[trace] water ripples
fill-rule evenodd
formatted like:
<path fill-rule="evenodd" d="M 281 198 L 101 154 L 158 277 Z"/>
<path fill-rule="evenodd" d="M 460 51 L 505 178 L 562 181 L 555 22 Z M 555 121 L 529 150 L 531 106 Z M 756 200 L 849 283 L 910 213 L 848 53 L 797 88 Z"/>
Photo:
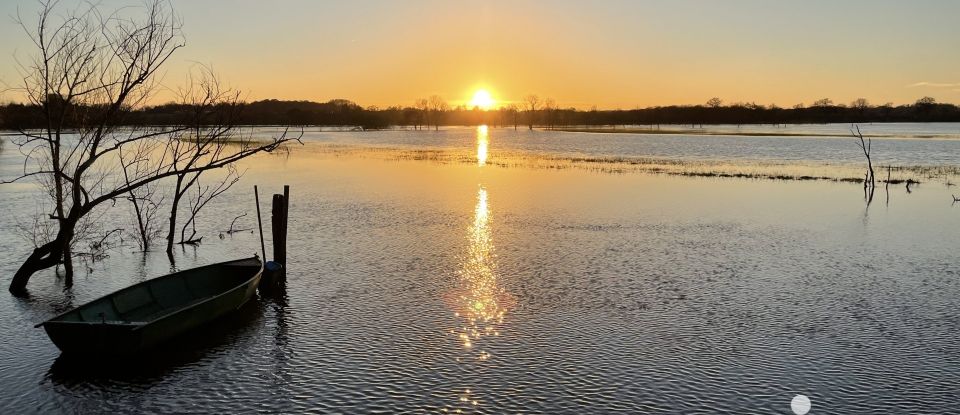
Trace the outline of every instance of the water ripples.
<path fill-rule="evenodd" d="M 92 368 L 61 358 L 42 332 L 28 327 L 62 309 L 168 270 L 164 257 L 118 251 L 66 293 L 52 274 L 41 274 L 30 284 L 34 297 L 27 302 L 0 295 L 0 329 L 9 334 L 0 345 L 0 406 L 4 412 L 111 412 L 518 413 L 785 413 L 794 394 L 810 396 L 814 410 L 832 413 L 894 412 L 932 413 L 953 411 L 956 385 L 960 384 L 960 356 L 952 352 L 960 336 L 960 259 L 955 252 L 957 211 L 923 198 L 925 189 L 867 216 L 858 195 L 841 200 L 846 191 L 825 183 L 783 183 L 783 200 L 769 196 L 770 183 L 633 175 L 620 176 L 497 167 L 497 138 L 492 131 L 486 163 L 425 163 L 415 160 L 371 160 L 295 151 L 289 160 L 268 157 L 253 165 L 245 186 L 255 180 L 266 189 L 292 184 L 290 269 L 285 296 L 260 298 L 229 318 L 137 365 Z M 252 253 L 259 247 L 253 235 L 241 234 L 177 253 L 179 268 Z M 6 232 L 0 241 L 0 267 L 8 276 L 24 248 Z M 210 209 L 251 209 L 246 193 L 236 191 Z M 201 232 L 213 233 L 233 217 L 204 217 Z M 26 198 L 0 198 L 0 208 L 11 211 L 31 206 Z M 677 187 L 697 192 L 696 203 L 665 190 Z M 583 201 L 597 188 L 608 197 Z M 10 217 L 0 217 L 3 230 L 15 226 Z M 360 178 L 373 165 L 386 169 Z"/>

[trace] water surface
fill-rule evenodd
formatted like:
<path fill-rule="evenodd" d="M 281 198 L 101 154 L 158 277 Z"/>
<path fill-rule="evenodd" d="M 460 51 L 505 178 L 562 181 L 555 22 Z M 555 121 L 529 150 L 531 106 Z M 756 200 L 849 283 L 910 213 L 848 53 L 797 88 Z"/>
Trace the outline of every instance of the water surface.
<path fill-rule="evenodd" d="M 960 377 L 960 356 L 953 350 L 960 338 L 960 232 L 960 206 L 951 205 L 953 187 L 934 179 L 908 189 L 902 185 L 881 188 L 869 207 L 858 184 L 823 181 L 779 181 L 689 177 L 581 168 L 543 168 L 539 161 L 578 154 L 692 160 L 702 156 L 732 165 L 770 162 L 802 170 L 820 162 L 856 168 L 858 148 L 841 138 L 631 136 L 517 131 L 492 128 L 434 132 L 310 133 L 304 146 L 246 162 L 248 172 L 235 190 L 217 200 L 201 223 L 204 245 L 177 252 L 177 269 L 255 254 L 260 247 L 253 233 L 217 237 L 235 216 L 248 211 L 244 226 L 253 227 L 252 184 L 273 193 L 292 185 L 287 296 L 260 299 L 200 335 L 173 343 L 165 353 L 139 363 L 91 373 L 61 356 L 35 323 L 111 291 L 171 270 L 163 253 L 141 254 L 128 245 L 81 269 L 75 287 L 67 290 L 51 271 L 34 276 L 29 301 L 0 294 L 0 379 L 2 412 L 311 412 L 627 413 L 786 413 L 795 394 L 810 396 L 814 410 L 829 413 L 936 413 L 953 411 Z M 16 228 L 36 205 L 31 186 L 0 186 L 0 275 L 10 276 L 27 252 Z M 956 167 L 958 155 L 950 139 L 888 138 L 898 163 Z M 3 174 L 17 170 L 19 158 L 8 145 L 0 157 Z M 781 140 L 796 151 L 775 158 L 773 143 Z M 440 157 L 409 157 L 410 151 L 439 150 Z M 124 225 L 132 220 L 118 211 L 105 220 Z M 502 163 L 518 156 L 536 163 Z"/>

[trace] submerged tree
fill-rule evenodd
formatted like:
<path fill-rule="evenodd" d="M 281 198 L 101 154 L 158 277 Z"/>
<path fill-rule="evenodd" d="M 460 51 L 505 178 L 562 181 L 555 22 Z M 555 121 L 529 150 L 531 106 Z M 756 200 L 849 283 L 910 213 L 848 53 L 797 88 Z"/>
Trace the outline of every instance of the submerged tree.
<path fill-rule="evenodd" d="M 145 252 L 150 250 L 152 241 L 161 233 L 158 214 L 164 198 L 159 188 L 159 182 L 151 182 L 139 187 L 129 187 L 131 177 L 141 177 L 146 173 L 137 169 L 152 167 L 147 159 L 139 158 L 132 160 L 125 159 L 122 148 L 117 153 L 120 163 L 124 181 L 128 188 L 126 197 L 132 207 L 135 224 L 135 232 L 130 232 L 133 236 L 141 250 Z M 137 149 L 136 153 L 144 154 L 143 150 Z M 139 144 L 153 144 L 145 141 Z"/>
<path fill-rule="evenodd" d="M 517 130 L 518 125 L 519 121 L 519 110 L 516 104 L 510 103 L 505 108 L 505 112 L 510 118 L 512 122 L 514 130 Z"/>
<path fill-rule="evenodd" d="M 212 184 L 203 184 L 199 181 L 194 182 L 193 187 L 195 191 L 192 191 L 188 199 L 189 215 L 186 221 L 184 221 L 180 231 L 180 240 L 179 244 L 185 244 L 189 245 L 199 243 L 201 238 L 197 238 L 196 220 L 201 210 L 211 201 L 228 190 L 240 180 L 242 173 L 238 172 L 234 166 L 229 165 L 227 174 Z M 188 227 L 191 235 L 187 236 Z M 168 254 L 172 253 L 168 250 Z"/>
<path fill-rule="evenodd" d="M 181 230 L 179 244 L 192 243 L 195 233 L 185 240 L 185 231 L 188 225 L 193 224 L 199 211 L 209 200 L 230 188 L 240 176 L 232 166 L 221 182 L 222 191 L 214 191 L 210 198 L 206 191 L 200 191 L 200 177 L 207 169 L 193 169 L 232 151 L 231 148 L 242 149 L 253 145 L 252 141 L 239 135 L 235 129 L 240 107 L 239 92 L 223 87 L 219 81 L 209 68 L 201 68 L 198 76 L 188 76 L 187 86 L 180 91 L 180 98 L 185 108 L 190 108 L 189 121 L 175 135 L 167 150 L 176 171 L 166 238 L 166 253 L 172 257 L 173 248 L 182 198 L 194 187 L 198 188 L 197 203 L 190 202 L 190 215 Z"/>
<path fill-rule="evenodd" d="M 435 128 L 435 130 L 439 130 L 439 124 L 442 123 L 445 113 L 450 110 L 450 106 L 443 98 L 438 95 L 431 95 L 428 101 L 430 117 Z"/>
<path fill-rule="evenodd" d="M 419 99 L 415 101 L 414 107 L 417 112 L 417 124 L 416 129 L 421 129 L 421 126 L 425 124 L 425 123 L 429 123 L 428 119 L 428 115 L 430 108 L 429 100 L 425 99 Z"/>
<path fill-rule="evenodd" d="M 555 119 L 557 107 L 554 99 L 549 97 L 544 100 L 542 106 L 542 111 L 545 115 L 544 120 L 547 129 L 552 129 L 555 124 Z"/>
<path fill-rule="evenodd" d="M 536 112 L 540 109 L 541 101 L 538 95 L 532 94 L 527 94 L 523 99 L 523 109 L 527 114 L 528 126 L 531 131 L 535 123 L 535 118 Z"/>
<path fill-rule="evenodd" d="M 865 139 L 858 126 L 855 126 L 855 131 L 852 131 L 853 135 L 858 138 L 857 145 L 863 153 L 867 162 L 867 170 L 865 174 L 864 187 L 865 196 L 868 205 L 872 202 L 875 186 L 875 174 L 871 159 L 872 141 L 869 137 Z"/>
<path fill-rule="evenodd" d="M 71 284 L 73 272 L 71 246 L 84 219 L 121 199 L 135 195 L 143 188 L 163 179 L 224 167 L 260 152 L 270 151 L 295 138 L 282 135 L 261 143 L 247 141 L 204 154 L 192 163 L 184 163 L 193 153 L 172 151 L 192 126 L 168 126 L 160 128 L 121 126 L 129 123 L 127 116 L 134 110 L 143 106 L 157 89 L 158 71 L 178 49 L 184 46 L 180 22 L 167 2 L 154 0 L 144 5 L 142 17 L 127 15 L 133 8 L 104 15 L 95 3 L 61 14 L 55 1 L 41 1 L 36 22 L 19 21 L 35 48 L 35 56 L 21 65 L 23 94 L 38 111 L 44 126 L 38 130 L 22 130 L 15 143 L 26 156 L 23 173 L 10 181 L 33 178 L 48 184 L 51 209 L 49 216 L 55 230 L 50 240 L 36 246 L 14 275 L 9 288 L 13 294 L 25 294 L 30 277 L 37 271 L 64 264 L 67 284 Z M 205 111 L 216 112 L 229 107 L 229 103 L 215 98 L 203 104 Z M 228 133 L 213 134 L 221 140 L 231 137 Z M 210 137 L 206 126 L 202 135 Z"/>

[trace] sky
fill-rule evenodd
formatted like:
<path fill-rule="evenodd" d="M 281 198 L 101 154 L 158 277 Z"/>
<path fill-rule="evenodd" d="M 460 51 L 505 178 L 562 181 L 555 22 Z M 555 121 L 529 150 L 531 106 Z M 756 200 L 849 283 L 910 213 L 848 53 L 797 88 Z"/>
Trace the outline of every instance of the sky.
<path fill-rule="evenodd" d="M 726 102 L 753 102 L 787 107 L 824 98 L 845 104 L 863 96 L 873 103 L 908 104 L 925 95 L 943 102 L 960 103 L 960 1 L 882 1 L 679 0 L 585 1 L 456 1 L 170 0 L 183 21 L 186 44 L 165 67 L 163 85 L 175 89 L 191 66 L 210 65 L 228 84 L 242 91 L 248 101 L 269 98 L 322 101 L 343 97 L 364 106 L 412 105 L 415 99 L 439 94 L 454 105 L 468 101 L 477 89 L 486 88 L 499 103 L 517 102 L 530 93 L 553 98 L 559 106 L 602 109 L 699 104 L 718 96 Z M 15 56 L 22 60 L 35 52 L 14 19 L 18 11 L 28 19 L 38 7 L 34 0 L 4 0 L 0 6 L 0 83 L 18 85 Z M 103 10 L 138 3 L 129 0 L 99 0 Z M 18 100 L 14 90 L 0 92 L 1 101 Z M 61 0 L 61 6 L 68 10 L 81 0 Z"/>

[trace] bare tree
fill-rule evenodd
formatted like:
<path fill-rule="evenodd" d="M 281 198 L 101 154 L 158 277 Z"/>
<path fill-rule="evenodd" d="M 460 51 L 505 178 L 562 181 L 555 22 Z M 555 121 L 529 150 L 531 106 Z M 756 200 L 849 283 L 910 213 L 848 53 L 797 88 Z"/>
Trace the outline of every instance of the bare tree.
<path fill-rule="evenodd" d="M 532 94 L 527 94 L 523 99 L 523 109 L 527 114 L 528 126 L 531 131 L 535 123 L 535 118 L 536 112 L 540 109 L 541 101 L 538 95 Z"/>
<path fill-rule="evenodd" d="M 226 234 L 231 235 L 235 233 L 247 231 L 252 230 L 248 228 L 243 228 L 235 227 L 237 221 L 241 218 L 247 216 L 246 212 L 241 214 L 234 217 L 230 224 L 229 228 L 225 232 Z M 223 233 L 221 233 L 220 238 L 223 239 Z"/>
<path fill-rule="evenodd" d="M 414 107 L 417 110 L 418 114 L 417 129 L 421 129 L 421 126 L 425 123 L 427 123 L 428 115 L 430 109 L 430 105 L 428 99 L 419 99 L 415 101 Z"/>
<path fill-rule="evenodd" d="M 554 127 L 555 121 L 556 104 L 554 98 L 549 98 L 544 99 L 542 107 L 543 111 L 545 114 L 545 121 L 548 129 L 552 129 Z"/>
<path fill-rule="evenodd" d="M 706 102 L 706 106 L 712 108 L 718 108 L 722 106 L 723 102 L 723 100 L 718 97 L 713 97 Z"/>
<path fill-rule="evenodd" d="M 42 0 L 34 25 L 17 18 L 35 47 L 36 55 L 20 66 L 23 81 L 21 89 L 25 97 L 41 110 L 45 125 L 40 131 L 21 131 L 16 143 L 26 158 L 22 175 L 6 182 L 35 178 L 42 183 L 50 183 L 52 205 L 49 217 L 55 222 L 56 234 L 52 239 L 34 248 L 14 275 L 9 288 L 15 295 L 25 294 L 30 277 L 36 272 L 63 263 L 68 284 L 72 284 L 71 244 L 83 219 L 110 202 L 157 181 L 182 174 L 220 168 L 263 151 L 270 151 L 295 138 L 283 135 L 264 143 L 243 143 L 226 151 L 208 154 L 187 167 L 172 149 L 188 127 L 151 128 L 126 126 L 130 112 L 144 105 L 156 90 L 159 69 L 183 44 L 180 22 L 167 1 L 152 0 L 145 4 L 142 17 L 128 16 L 134 9 L 123 9 L 111 14 L 103 14 L 95 3 L 87 3 L 73 11 L 59 12 L 54 1 Z M 137 160 L 141 165 L 123 174 L 123 161 Z M 220 103 L 212 102 L 207 107 L 216 109 Z"/>
<path fill-rule="evenodd" d="M 865 198 L 866 196 L 868 205 L 872 200 L 875 187 L 875 176 L 871 158 L 872 141 L 869 137 L 865 139 L 860 130 L 859 126 L 855 126 L 855 131 L 850 131 L 860 140 L 856 142 L 857 145 L 862 151 L 867 161 L 867 171 L 865 175 L 864 184 Z"/>
<path fill-rule="evenodd" d="M 442 121 L 443 116 L 450 108 L 449 104 L 441 97 L 437 95 L 431 95 L 428 102 L 432 121 L 435 127 L 435 131 L 439 129 L 439 125 Z"/>
<path fill-rule="evenodd" d="M 517 105 L 512 103 L 505 107 L 507 114 L 512 118 L 512 122 L 514 130 L 517 130 L 518 125 L 519 121 L 519 109 Z"/>
<path fill-rule="evenodd" d="M 197 233 L 196 226 L 196 219 L 201 210 L 212 200 L 224 193 L 240 180 L 242 173 L 239 173 L 233 165 L 229 165 L 227 174 L 213 185 L 202 185 L 200 181 L 194 181 L 195 192 L 192 192 L 188 200 L 189 214 L 188 218 L 183 224 L 180 231 L 180 239 L 179 244 L 196 244 L 200 242 L 201 238 L 196 238 Z M 186 235 L 188 227 L 191 232 L 189 236 Z"/>
<path fill-rule="evenodd" d="M 131 177 L 140 177 L 147 173 L 139 170 L 144 167 L 150 168 L 149 160 L 141 157 L 133 160 L 128 160 L 123 157 L 123 148 L 119 148 L 117 153 L 121 166 L 121 170 L 128 189 L 126 198 L 131 204 L 135 221 L 135 231 L 133 235 L 141 251 L 150 251 L 151 241 L 161 234 L 161 229 L 158 223 L 158 216 L 164 197 L 158 194 L 159 182 L 151 182 L 139 187 L 129 187 Z M 139 147 L 136 152 L 141 155 L 150 154 Z M 154 143 L 145 141 L 137 144 L 148 145 Z"/>
<path fill-rule="evenodd" d="M 829 107 L 834 105 L 833 101 L 829 98 L 824 98 L 817 100 L 811 105 L 814 107 Z"/>
<path fill-rule="evenodd" d="M 866 112 L 870 107 L 869 101 L 865 98 L 858 98 L 850 103 L 850 107 L 856 110 L 857 114 L 857 121 L 864 121 Z"/>
<path fill-rule="evenodd" d="M 182 199 L 194 185 L 199 186 L 200 177 L 208 169 L 193 169 L 237 148 L 241 151 L 256 144 L 251 138 L 243 136 L 235 127 L 240 109 L 239 92 L 223 87 L 219 80 L 208 67 L 202 67 L 197 74 L 192 72 L 188 77 L 186 85 L 180 92 L 180 98 L 185 107 L 192 109 L 188 124 L 174 135 L 172 145 L 167 148 L 176 170 L 166 240 L 166 253 L 172 257 L 178 218 Z M 238 176 L 233 168 L 224 180 L 229 182 L 231 177 Z M 181 244 L 185 242 L 184 235 L 187 224 L 185 223 L 181 232 Z M 193 222 L 196 215 L 191 206 L 191 214 L 187 223 Z"/>

